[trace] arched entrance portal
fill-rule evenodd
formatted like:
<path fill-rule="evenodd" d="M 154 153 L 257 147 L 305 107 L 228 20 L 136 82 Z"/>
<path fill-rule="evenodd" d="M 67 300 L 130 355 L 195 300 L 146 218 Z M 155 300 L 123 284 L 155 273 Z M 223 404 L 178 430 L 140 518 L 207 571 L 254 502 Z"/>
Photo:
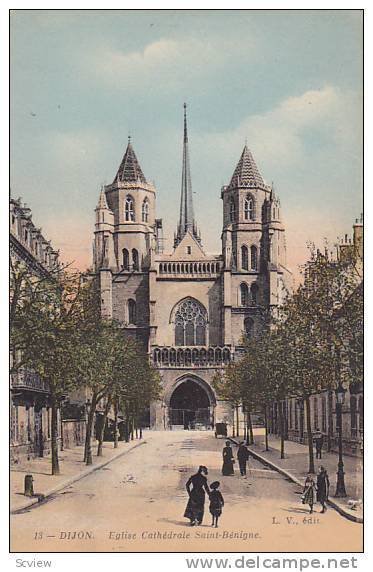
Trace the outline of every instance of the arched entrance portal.
<path fill-rule="evenodd" d="M 171 427 L 182 427 L 185 429 L 208 429 L 212 427 L 213 423 L 213 411 L 212 402 L 208 392 L 202 384 L 192 379 L 186 379 L 179 384 L 172 393 L 169 404 L 169 423 Z"/>

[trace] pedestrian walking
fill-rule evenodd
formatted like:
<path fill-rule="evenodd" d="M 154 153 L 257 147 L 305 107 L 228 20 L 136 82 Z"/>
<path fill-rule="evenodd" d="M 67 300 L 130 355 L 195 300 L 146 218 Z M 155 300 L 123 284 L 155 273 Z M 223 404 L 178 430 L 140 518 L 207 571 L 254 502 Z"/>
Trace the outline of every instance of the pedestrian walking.
<path fill-rule="evenodd" d="M 315 502 L 316 498 L 316 486 L 313 478 L 311 474 L 308 474 L 306 479 L 302 496 L 302 503 L 304 504 L 308 504 L 310 507 L 310 514 L 314 513 L 313 512 L 313 506 Z"/>
<path fill-rule="evenodd" d="M 197 473 L 191 476 L 186 483 L 186 487 L 189 497 L 189 499 L 184 513 L 184 517 L 189 518 L 191 526 L 202 524 L 204 514 L 205 492 L 209 494 L 209 489 L 206 476 L 208 473 L 208 469 L 204 466 L 200 466 Z"/>
<path fill-rule="evenodd" d="M 220 491 L 218 490 L 220 485 L 220 481 L 216 481 L 210 484 L 210 488 L 211 490 L 209 494 L 210 503 L 209 508 L 210 512 L 212 516 L 212 526 L 218 527 L 218 520 L 222 513 L 222 509 L 224 505 L 224 499 Z"/>
<path fill-rule="evenodd" d="M 234 467 L 233 465 L 235 461 L 234 459 L 230 441 L 226 441 L 226 445 L 223 450 L 223 459 L 222 474 L 225 476 L 229 476 L 234 474 Z"/>
<path fill-rule="evenodd" d="M 324 437 L 323 433 L 318 429 L 317 428 L 313 438 L 313 439 L 315 443 L 316 451 L 316 459 L 321 459 L 322 457 L 322 449 L 323 445 Z"/>
<path fill-rule="evenodd" d="M 246 470 L 247 462 L 249 457 L 249 453 L 244 441 L 241 441 L 239 445 L 237 453 L 237 457 L 239 464 L 240 472 L 241 476 L 246 476 Z"/>
<path fill-rule="evenodd" d="M 317 477 L 317 501 L 321 503 L 322 508 L 321 513 L 325 513 L 327 509 L 326 503 L 328 499 L 329 493 L 329 489 L 330 485 L 329 478 L 327 471 L 323 466 L 319 466 L 319 471 Z"/>

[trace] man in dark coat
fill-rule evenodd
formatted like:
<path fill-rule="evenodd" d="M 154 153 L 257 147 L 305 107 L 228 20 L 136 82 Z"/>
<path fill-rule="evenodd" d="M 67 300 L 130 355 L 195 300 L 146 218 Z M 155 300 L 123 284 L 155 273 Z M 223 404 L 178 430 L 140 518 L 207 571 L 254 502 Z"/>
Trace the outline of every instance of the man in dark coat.
<path fill-rule="evenodd" d="M 317 501 L 321 503 L 322 508 L 321 513 L 325 513 L 327 509 L 326 503 L 328 499 L 329 493 L 329 488 L 330 484 L 328 474 L 326 469 L 320 465 L 319 470 L 317 477 Z"/>
<path fill-rule="evenodd" d="M 237 452 L 237 459 L 238 459 L 241 476 L 246 476 L 246 465 L 249 457 L 249 453 L 244 441 L 241 441 Z"/>

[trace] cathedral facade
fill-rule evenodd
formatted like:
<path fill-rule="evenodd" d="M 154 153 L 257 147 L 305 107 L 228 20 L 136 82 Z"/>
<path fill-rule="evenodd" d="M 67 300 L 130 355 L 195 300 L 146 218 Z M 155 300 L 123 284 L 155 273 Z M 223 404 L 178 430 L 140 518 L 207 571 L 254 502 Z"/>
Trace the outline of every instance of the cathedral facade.
<path fill-rule="evenodd" d="M 254 336 L 264 327 L 269 312 L 281 304 L 292 283 L 291 274 L 286 267 L 286 251 L 284 227 L 281 220 L 280 203 L 272 187 L 265 183 L 246 144 L 229 183 L 221 189 L 223 219 L 221 252 L 212 254 L 205 251 L 194 213 L 189 159 L 186 109 L 184 105 L 184 130 L 180 213 L 172 252 L 163 252 L 162 220 L 156 216 L 156 190 L 143 173 L 130 140 L 112 184 L 102 188 L 95 212 L 94 269 L 100 280 L 102 317 L 120 321 L 127 334 L 135 337 L 145 345 L 154 364 L 159 370 L 163 384 L 163 396 L 150 407 L 150 425 L 158 430 L 176 427 L 208 427 L 220 422 L 231 422 L 232 409 L 215 392 L 212 384 L 213 376 L 241 354 L 243 336 Z"/>

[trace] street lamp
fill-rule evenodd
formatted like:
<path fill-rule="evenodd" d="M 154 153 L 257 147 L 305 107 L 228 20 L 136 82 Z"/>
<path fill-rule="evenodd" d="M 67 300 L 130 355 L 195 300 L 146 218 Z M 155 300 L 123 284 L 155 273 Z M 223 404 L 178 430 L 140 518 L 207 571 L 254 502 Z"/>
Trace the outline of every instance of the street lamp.
<path fill-rule="evenodd" d="M 346 497 L 347 495 L 345 487 L 344 476 L 343 452 L 342 431 L 342 409 L 345 399 L 345 394 L 346 392 L 340 380 L 336 389 L 335 388 L 336 402 L 336 408 L 337 422 L 339 431 L 338 440 L 338 446 L 339 458 L 337 476 L 337 480 L 335 497 Z"/>

